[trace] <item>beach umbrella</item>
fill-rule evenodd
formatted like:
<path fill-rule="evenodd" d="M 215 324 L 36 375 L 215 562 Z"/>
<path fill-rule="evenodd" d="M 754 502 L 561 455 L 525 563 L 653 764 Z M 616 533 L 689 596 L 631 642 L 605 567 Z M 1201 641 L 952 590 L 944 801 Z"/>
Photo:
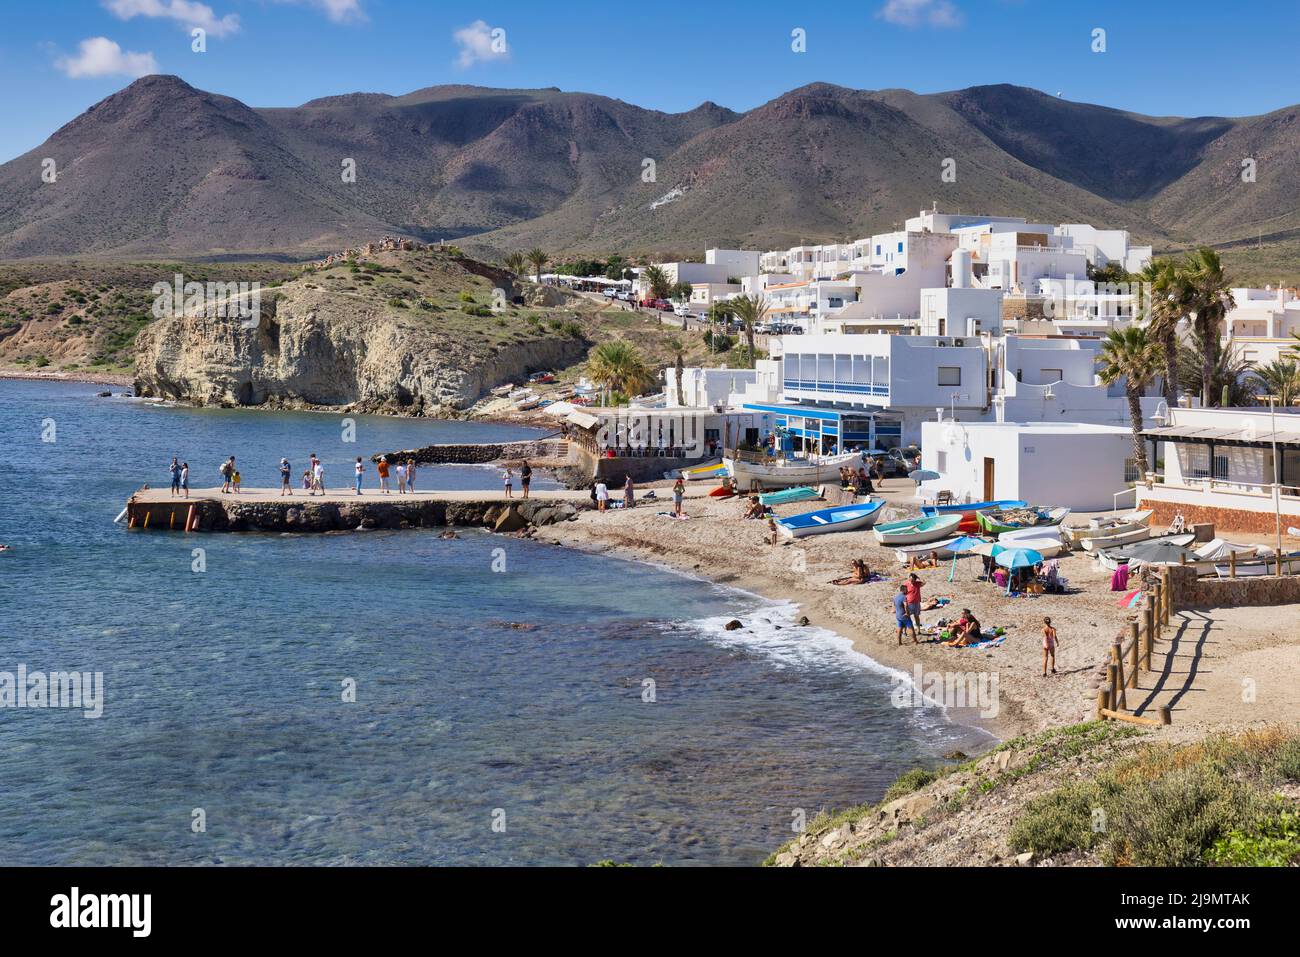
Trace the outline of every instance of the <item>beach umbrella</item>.
<path fill-rule="evenodd" d="M 962 536 L 949 543 L 947 547 L 953 554 L 953 560 L 948 581 L 953 581 L 957 559 L 961 555 L 973 551 L 977 546 L 986 544 L 983 539 L 972 536 Z"/>
<path fill-rule="evenodd" d="M 908 477 L 914 481 L 919 485 L 923 482 L 936 480 L 942 477 L 939 473 L 932 470 L 922 469 L 918 469 L 909 473 Z"/>
<path fill-rule="evenodd" d="M 978 544 L 969 549 L 972 553 L 992 557 L 997 556 L 1000 552 L 1006 550 L 1006 546 L 997 542 L 980 539 L 978 539 Z"/>
<path fill-rule="evenodd" d="M 1045 560 L 1042 554 L 1035 550 L 1024 548 L 1012 548 L 1002 547 L 994 556 L 996 563 L 1009 569 L 1016 569 L 1037 566 Z M 1012 579 L 1008 578 L 1007 595 L 1011 593 Z"/>

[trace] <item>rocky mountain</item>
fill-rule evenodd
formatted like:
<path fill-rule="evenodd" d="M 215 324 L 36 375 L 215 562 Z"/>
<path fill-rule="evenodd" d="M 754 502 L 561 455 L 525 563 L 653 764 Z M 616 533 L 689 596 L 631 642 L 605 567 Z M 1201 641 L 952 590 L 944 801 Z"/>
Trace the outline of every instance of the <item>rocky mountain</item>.
<path fill-rule="evenodd" d="M 1050 221 L 1088 221 L 1123 226 L 1159 244 L 1300 238 L 1300 195 L 1291 187 L 1300 172 L 1300 107 L 1246 119 L 1149 117 L 1070 101 L 1005 84 L 923 96 L 904 90 L 864 91 L 813 83 L 740 115 L 708 102 L 687 113 L 668 114 L 585 93 L 440 85 L 401 96 L 360 93 L 314 100 L 297 107 L 260 109 L 194 88 L 174 76 L 140 78 L 58 130 L 41 147 L 0 166 L 0 257 L 276 256 L 299 259 L 388 232 L 425 240 L 456 237 L 463 247 L 492 253 L 540 244 L 552 252 L 694 250 L 711 243 L 768 246 L 843 238 L 889 227 L 923 207 L 982 209 Z M 45 158 L 56 161 L 59 178 L 50 184 L 39 176 Z M 941 180 L 942 163 L 955 162 L 955 181 Z M 1241 176 L 1246 159 L 1254 161 L 1253 179 Z M 345 160 L 357 175 L 345 182 Z"/>

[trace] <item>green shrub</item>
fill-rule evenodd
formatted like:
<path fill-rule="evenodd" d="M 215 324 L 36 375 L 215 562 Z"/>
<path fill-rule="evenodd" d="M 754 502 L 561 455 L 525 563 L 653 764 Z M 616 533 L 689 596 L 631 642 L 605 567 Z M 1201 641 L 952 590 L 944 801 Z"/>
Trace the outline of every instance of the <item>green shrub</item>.
<path fill-rule="evenodd" d="M 1219 838 L 1205 855 L 1207 863 L 1228 866 L 1289 866 L 1300 862 L 1300 816 L 1287 809 L 1257 821 L 1249 827 L 1233 829 Z"/>
<path fill-rule="evenodd" d="M 882 802 L 888 802 L 912 793 L 933 782 L 938 776 L 935 772 L 922 768 L 914 768 L 900 775 L 888 788 L 882 798 Z"/>

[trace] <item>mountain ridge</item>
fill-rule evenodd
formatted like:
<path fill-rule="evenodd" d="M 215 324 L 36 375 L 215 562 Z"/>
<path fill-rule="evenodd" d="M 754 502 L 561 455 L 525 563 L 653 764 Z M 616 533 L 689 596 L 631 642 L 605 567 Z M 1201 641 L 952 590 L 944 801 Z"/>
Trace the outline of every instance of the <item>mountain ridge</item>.
<path fill-rule="evenodd" d="M 1300 238 L 1300 199 L 1288 185 L 1300 176 L 1300 105 L 1250 117 L 1154 117 L 1055 97 L 1029 88 L 1000 83 L 926 95 L 902 89 L 858 90 L 817 81 L 739 113 L 706 100 L 685 113 L 665 113 L 601 95 L 552 89 L 500 89 L 454 84 L 421 88 L 401 95 L 360 91 L 319 97 L 293 107 L 257 107 L 191 86 L 179 77 L 155 75 L 136 80 L 58 128 L 43 145 L 0 166 L 0 258 L 277 256 L 303 259 L 382 234 L 455 241 L 483 255 L 540 244 L 553 254 L 608 251 L 642 254 L 720 244 L 764 247 L 851 238 L 886 229 L 930 203 L 1052 222 L 1082 221 L 1125 229 L 1158 246 L 1241 242 L 1265 231 L 1272 237 Z M 53 158 L 60 174 L 53 184 L 41 181 L 41 162 Z M 955 163 L 955 182 L 940 179 L 945 160 Z M 1243 160 L 1254 161 L 1254 180 L 1243 177 Z M 344 178 L 346 160 L 356 169 L 355 182 Z"/>

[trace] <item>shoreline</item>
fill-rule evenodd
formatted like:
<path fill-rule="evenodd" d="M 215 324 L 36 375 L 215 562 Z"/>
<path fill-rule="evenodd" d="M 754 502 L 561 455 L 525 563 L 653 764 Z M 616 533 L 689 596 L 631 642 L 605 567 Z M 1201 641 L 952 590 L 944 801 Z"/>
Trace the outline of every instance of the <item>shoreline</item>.
<path fill-rule="evenodd" d="M 0 379 L 23 381 L 37 381 L 109 385 L 131 387 L 134 381 L 133 376 L 125 374 L 112 373 L 78 372 L 42 372 L 31 370 L 9 369 L 0 369 Z"/>

